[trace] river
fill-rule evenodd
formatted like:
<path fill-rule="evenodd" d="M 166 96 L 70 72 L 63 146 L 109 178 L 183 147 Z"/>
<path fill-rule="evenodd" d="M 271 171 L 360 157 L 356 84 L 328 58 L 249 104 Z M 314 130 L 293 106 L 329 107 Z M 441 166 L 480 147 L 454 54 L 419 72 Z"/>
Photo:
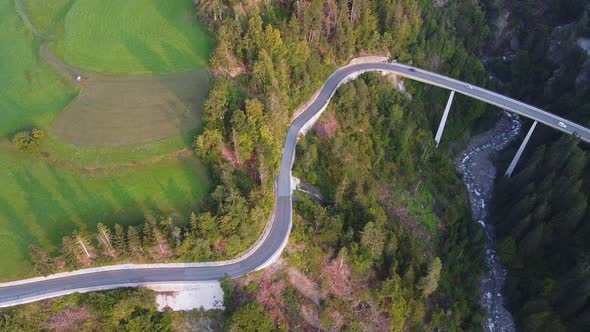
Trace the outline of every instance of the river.
<path fill-rule="evenodd" d="M 486 311 L 486 317 L 483 330 L 490 332 L 507 331 L 515 331 L 515 324 L 512 316 L 505 306 L 502 290 L 506 277 L 506 270 L 499 261 L 496 254 L 495 239 L 495 232 L 489 218 L 489 207 L 493 192 L 494 181 L 498 173 L 494 164 L 490 158 L 493 154 L 505 148 L 519 133 L 522 127 L 522 121 L 515 115 L 506 112 L 491 130 L 473 137 L 467 148 L 456 162 L 457 171 L 462 175 L 469 194 L 469 198 L 474 219 L 483 227 L 486 239 L 486 261 L 489 269 L 483 276 L 481 282 L 481 303 Z M 499 170 L 501 176 L 504 170 Z"/>

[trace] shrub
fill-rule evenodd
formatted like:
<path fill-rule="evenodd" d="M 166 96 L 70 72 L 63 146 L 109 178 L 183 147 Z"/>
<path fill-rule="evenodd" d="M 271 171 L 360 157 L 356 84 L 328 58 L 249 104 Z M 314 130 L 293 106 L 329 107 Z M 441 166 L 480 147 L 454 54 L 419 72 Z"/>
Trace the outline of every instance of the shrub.
<path fill-rule="evenodd" d="M 251 281 L 244 289 L 245 292 L 249 294 L 253 294 L 259 291 L 260 290 L 260 286 L 256 283 L 257 282 Z"/>
<path fill-rule="evenodd" d="M 26 131 L 20 132 L 14 135 L 12 141 L 17 149 L 24 152 L 33 153 L 40 151 L 41 141 L 44 136 L 44 132 L 37 128 L 33 128 L 30 132 Z"/>
<path fill-rule="evenodd" d="M 244 304 L 237 309 L 233 314 L 231 318 L 230 331 L 245 331 L 243 332 L 254 331 L 263 332 L 268 331 L 272 331 L 275 327 L 271 316 L 267 313 L 265 311 L 264 307 L 258 302 L 251 301 Z"/>

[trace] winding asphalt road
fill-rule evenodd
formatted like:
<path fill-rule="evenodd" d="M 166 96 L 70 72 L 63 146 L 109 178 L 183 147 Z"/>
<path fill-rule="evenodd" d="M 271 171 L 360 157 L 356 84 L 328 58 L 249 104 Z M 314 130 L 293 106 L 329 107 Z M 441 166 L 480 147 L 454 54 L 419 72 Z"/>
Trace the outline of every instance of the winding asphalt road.
<path fill-rule="evenodd" d="M 238 277 L 267 266 L 279 256 L 286 245 L 292 224 L 292 204 L 291 171 L 295 155 L 295 149 L 298 135 L 306 130 L 321 114 L 340 85 L 364 72 L 377 71 L 397 74 L 404 77 L 458 92 L 534 120 L 569 134 L 577 134 L 583 141 L 590 142 L 590 129 L 556 116 L 534 107 L 475 86 L 430 72 L 397 63 L 373 62 L 346 66 L 338 70 L 330 76 L 321 89 L 314 102 L 310 105 L 293 121 L 286 138 L 275 192 L 276 198 L 274 214 L 259 244 L 241 258 L 228 262 L 112 266 L 104 268 L 87 269 L 43 278 L 35 278 L 8 283 L 0 284 L 0 308 L 73 293 L 116 288 L 120 287 L 218 280 L 225 276 Z"/>

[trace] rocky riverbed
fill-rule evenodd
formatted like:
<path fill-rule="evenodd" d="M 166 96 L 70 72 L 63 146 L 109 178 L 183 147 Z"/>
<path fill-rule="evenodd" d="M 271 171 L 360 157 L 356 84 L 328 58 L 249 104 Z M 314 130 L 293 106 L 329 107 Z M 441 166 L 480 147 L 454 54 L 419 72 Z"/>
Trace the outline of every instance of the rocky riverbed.
<path fill-rule="evenodd" d="M 505 112 L 502 117 L 492 129 L 473 138 L 467 148 L 457 161 L 456 165 L 457 169 L 463 176 L 464 182 L 468 190 L 474 220 L 480 224 L 484 229 L 486 237 L 486 259 L 489 270 L 483 277 L 481 283 L 482 298 L 481 303 L 487 313 L 484 329 L 491 332 L 502 331 L 515 331 L 515 325 L 511 313 L 505 308 L 502 290 L 506 276 L 506 270 L 500 263 L 496 255 L 495 240 L 495 234 L 493 226 L 489 220 L 489 212 L 488 207 L 492 197 L 494 182 L 497 175 L 503 176 L 504 170 L 497 170 L 490 157 L 496 152 L 505 148 L 521 131 L 522 123 L 518 117 Z"/>

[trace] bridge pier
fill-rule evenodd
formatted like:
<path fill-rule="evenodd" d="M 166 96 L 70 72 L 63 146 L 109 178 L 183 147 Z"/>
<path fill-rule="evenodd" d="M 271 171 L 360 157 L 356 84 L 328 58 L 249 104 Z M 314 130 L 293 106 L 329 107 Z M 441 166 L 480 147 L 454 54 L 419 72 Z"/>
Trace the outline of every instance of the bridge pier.
<path fill-rule="evenodd" d="M 448 116 L 451 107 L 455 92 L 453 89 L 451 92 L 447 103 L 440 123 L 435 137 L 437 148 L 440 142 Z"/>
<path fill-rule="evenodd" d="M 534 121 L 523 141 L 518 149 L 516 154 L 510 164 L 504 176 L 511 177 L 512 174 L 525 148 L 537 124 L 537 121 Z"/>

